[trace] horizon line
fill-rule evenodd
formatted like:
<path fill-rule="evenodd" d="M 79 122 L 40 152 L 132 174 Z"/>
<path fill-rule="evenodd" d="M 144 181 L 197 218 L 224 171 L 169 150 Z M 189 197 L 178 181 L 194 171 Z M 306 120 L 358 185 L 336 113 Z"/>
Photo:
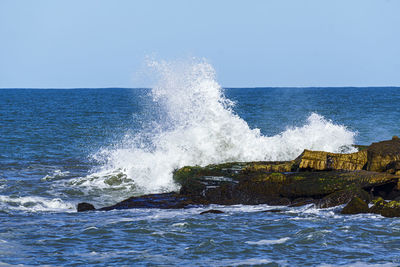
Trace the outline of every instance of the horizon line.
<path fill-rule="evenodd" d="M 300 89 L 333 88 L 400 88 L 400 84 L 399 86 L 266 86 L 244 87 L 226 87 L 222 86 L 223 89 L 262 89 L 271 88 L 278 89 L 282 88 L 283 89 L 288 89 L 292 88 L 295 89 Z M 86 89 L 151 89 L 151 87 L 121 87 L 115 86 L 117 87 L 1 87 L 0 90 L 8 89 L 25 90 L 63 90 Z"/>

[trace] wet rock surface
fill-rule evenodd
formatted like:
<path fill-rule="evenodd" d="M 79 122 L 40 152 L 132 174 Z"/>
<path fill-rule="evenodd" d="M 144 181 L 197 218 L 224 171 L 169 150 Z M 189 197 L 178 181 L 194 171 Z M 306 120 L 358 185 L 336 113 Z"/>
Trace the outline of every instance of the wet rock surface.
<path fill-rule="evenodd" d="M 304 152 L 300 155 L 298 159 L 299 163 L 299 168 L 305 170 L 343 170 L 362 170 L 367 163 L 367 156 L 368 152 L 367 150 L 363 150 L 355 153 L 347 154 L 330 153 L 321 151 L 316 151 L 304 150 Z"/>
<path fill-rule="evenodd" d="M 366 203 L 361 204 L 361 199 L 354 198 L 343 208 L 342 213 L 345 214 L 349 214 L 370 213 L 379 214 L 385 217 L 400 217 L 400 201 L 396 201 L 394 200 L 390 201 L 386 201 L 380 197 L 372 201 L 373 205 L 371 208 L 365 208 Z"/>
<path fill-rule="evenodd" d="M 388 165 L 393 162 L 400 161 L 400 139 L 393 136 L 392 140 L 383 141 L 376 143 L 371 144 L 367 149 L 368 153 L 368 160 L 367 164 L 366 169 L 370 171 L 386 171 Z"/>
<path fill-rule="evenodd" d="M 83 202 L 84 203 L 79 203 L 77 206 L 77 211 L 79 212 L 88 211 L 95 210 L 95 208 L 92 204 Z"/>
<path fill-rule="evenodd" d="M 127 199 L 112 206 L 102 208 L 98 210 L 141 208 L 153 208 L 170 209 L 183 208 L 193 205 L 219 204 L 223 205 L 246 204 L 264 204 L 294 207 L 309 204 L 314 204 L 320 208 L 332 207 L 348 203 L 343 212 L 351 215 L 354 209 L 364 212 L 374 212 L 389 217 L 399 216 L 397 212 L 400 207 L 390 202 L 374 208 L 365 210 L 365 206 L 374 198 L 380 197 L 392 200 L 400 197 L 400 139 L 394 138 L 391 140 L 374 143 L 369 146 L 359 146 L 360 151 L 355 153 L 343 154 L 306 150 L 297 158 L 291 161 L 234 162 L 210 165 L 204 167 L 194 166 L 187 166 L 175 171 L 172 179 L 182 187 L 179 192 L 146 195 Z M 79 203 L 78 211 L 94 210 L 90 203 Z"/>
<path fill-rule="evenodd" d="M 104 211 L 116 209 L 121 209 L 144 208 L 151 208 L 168 209 L 172 209 L 183 208 L 191 203 L 190 202 L 187 197 L 174 193 L 165 193 L 161 194 L 153 194 L 136 197 L 132 197 L 116 204 L 108 207 L 101 208 L 100 210 Z"/>
<path fill-rule="evenodd" d="M 200 215 L 209 214 L 220 214 L 224 213 L 223 211 L 219 210 L 212 209 L 210 210 L 204 211 L 200 213 Z"/>
<path fill-rule="evenodd" d="M 360 198 L 359 197 L 355 197 L 342 209 L 341 213 L 344 214 L 352 214 L 369 213 L 369 208 L 367 203 Z"/>

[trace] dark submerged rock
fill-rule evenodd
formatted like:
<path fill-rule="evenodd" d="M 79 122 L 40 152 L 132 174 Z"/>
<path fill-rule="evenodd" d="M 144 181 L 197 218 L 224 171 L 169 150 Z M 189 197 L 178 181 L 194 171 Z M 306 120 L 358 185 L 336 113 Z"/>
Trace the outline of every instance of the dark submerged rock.
<path fill-rule="evenodd" d="M 84 203 L 79 203 L 77 206 L 77 211 L 80 212 L 95 210 L 95 208 L 92 204 L 83 202 Z"/>
<path fill-rule="evenodd" d="M 200 213 L 200 215 L 209 214 L 220 214 L 224 213 L 223 211 L 219 210 L 212 209 L 210 210 L 204 211 Z"/>
<path fill-rule="evenodd" d="M 129 198 L 114 205 L 105 207 L 98 210 L 106 211 L 116 209 L 122 209 L 143 208 L 151 208 L 168 209 L 172 209 L 183 208 L 192 203 L 184 196 L 180 195 L 176 193 L 164 193 L 160 194 L 153 194 Z"/>
<path fill-rule="evenodd" d="M 281 209 L 272 209 L 270 210 L 265 210 L 261 212 L 270 213 L 279 213 L 285 211 Z"/>

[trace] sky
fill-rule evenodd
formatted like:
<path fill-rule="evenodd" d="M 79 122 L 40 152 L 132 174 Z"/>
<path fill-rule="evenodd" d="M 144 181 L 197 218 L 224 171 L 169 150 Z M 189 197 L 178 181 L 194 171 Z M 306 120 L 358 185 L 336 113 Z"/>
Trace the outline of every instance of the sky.
<path fill-rule="evenodd" d="M 0 0 L 0 88 L 49 88 L 146 87 L 151 86 L 141 75 L 146 58 L 150 57 L 160 60 L 178 60 L 192 57 L 205 58 L 216 70 L 218 82 L 225 87 L 265 87 L 358 86 L 400 86 L 400 0 L 394 0 L 220 0 L 145 0 Z"/>

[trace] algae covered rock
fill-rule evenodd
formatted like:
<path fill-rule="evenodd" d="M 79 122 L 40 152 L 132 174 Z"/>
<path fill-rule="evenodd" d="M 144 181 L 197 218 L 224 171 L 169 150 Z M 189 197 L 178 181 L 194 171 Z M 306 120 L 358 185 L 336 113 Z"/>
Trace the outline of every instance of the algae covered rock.
<path fill-rule="evenodd" d="M 322 208 L 328 208 L 337 206 L 345 204 L 350 202 L 353 198 L 357 197 L 361 199 L 367 203 L 369 203 L 371 198 L 370 194 L 364 190 L 360 188 L 350 188 L 348 189 L 340 190 L 326 196 L 317 202 L 317 207 Z"/>
<path fill-rule="evenodd" d="M 332 153 L 322 151 L 318 151 L 304 150 L 302 154 L 295 160 L 299 162 L 299 168 L 307 170 L 316 170 L 320 171 L 325 170 L 362 170 L 367 163 L 367 150 L 363 150 L 355 153 L 346 154 Z"/>
<path fill-rule="evenodd" d="M 337 192 L 336 194 L 326 198 L 321 204 L 322 207 L 328 207 L 345 203 L 355 196 L 363 197 L 367 201 L 366 192 L 360 190 L 365 189 L 369 190 L 374 187 L 390 183 L 397 183 L 397 177 L 387 173 L 370 172 L 362 170 L 360 171 L 331 171 L 309 172 L 291 172 L 287 173 L 275 172 L 268 172 L 261 168 L 249 168 L 250 164 L 243 164 L 237 167 L 237 162 L 234 171 L 231 170 L 234 165 L 211 165 L 204 167 L 185 167 L 175 172 L 174 177 L 175 181 L 181 184 L 181 189 L 180 194 L 187 195 L 192 199 L 196 198 L 204 203 L 227 204 L 225 205 L 238 204 L 259 204 L 282 205 L 290 205 L 293 200 L 300 198 L 307 198 L 320 199 L 325 197 L 330 194 Z"/>
<path fill-rule="evenodd" d="M 388 165 L 392 162 L 400 161 L 400 138 L 394 138 L 391 140 L 383 141 L 376 143 L 371 144 L 367 149 L 368 153 L 368 159 L 366 169 L 370 171 L 377 171 L 382 172 L 386 170 Z"/>
<path fill-rule="evenodd" d="M 375 200 L 373 200 L 374 205 L 370 208 L 370 212 L 372 213 L 379 214 L 385 217 L 400 217 L 400 201 L 392 201 L 388 202 L 382 199 L 383 198 L 379 198 Z"/>
<path fill-rule="evenodd" d="M 367 203 L 360 198 L 358 197 L 354 197 L 343 209 L 341 212 L 343 214 L 352 214 L 369 213 L 369 208 Z"/>
<path fill-rule="evenodd" d="M 380 172 L 388 171 L 390 173 L 400 175 L 400 139 L 394 135 L 393 139 L 374 143 L 369 146 L 356 146 L 361 151 L 347 154 L 336 153 L 332 153 L 321 151 L 304 150 L 302 154 L 296 159 L 299 169 L 306 170 L 314 170 L 318 171 L 329 170 L 364 170 Z"/>
<path fill-rule="evenodd" d="M 387 165 L 386 166 L 385 171 L 392 174 L 399 175 L 400 175 L 400 161 L 393 161 L 391 162 Z"/>
<path fill-rule="evenodd" d="M 380 214 L 381 211 L 386 203 L 386 201 L 381 197 L 379 197 L 373 200 L 372 201 L 373 205 L 370 209 L 370 213 Z"/>

